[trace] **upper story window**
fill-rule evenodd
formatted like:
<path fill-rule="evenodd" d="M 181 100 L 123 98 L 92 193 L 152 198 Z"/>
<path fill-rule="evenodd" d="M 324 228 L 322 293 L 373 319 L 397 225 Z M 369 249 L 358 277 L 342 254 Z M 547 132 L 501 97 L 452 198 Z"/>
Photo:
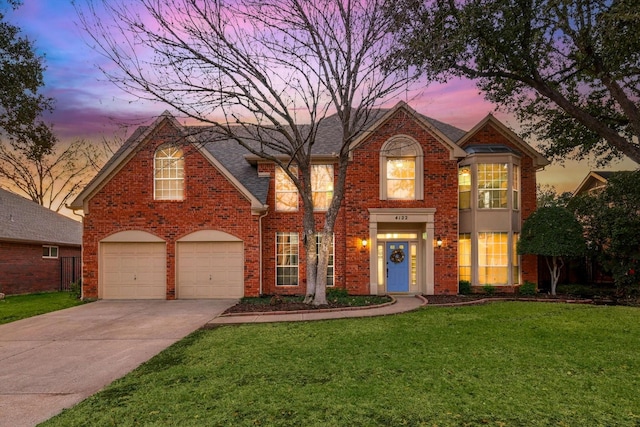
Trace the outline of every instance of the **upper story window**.
<path fill-rule="evenodd" d="M 382 147 L 380 157 L 380 198 L 383 200 L 423 200 L 423 155 L 421 147 L 414 139 L 407 136 L 396 136 L 386 142 Z"/>
<path fill-rule="evenodd" d="M 319 165 L 312 165 L 311 174 L 313 203 L 314 205 L 314 210 L 327 210 L 331 203 L 333 197 L 334 183 L 334 172 L 333 165 L 317 164 Z"/>
<path fill-rule="evenodd" d="M 334 183 L 334 173 L 333 165 L 318 164 L 311 166 L 311 179 L 312 195 L 314 206 L 314 210 L 327 210 L 333 197 Z M 291 179 L 282 168 L 277 167 L 275 174 L 275 185 L 276 207 L 277 211 L 289 212 L 298 210 L 298 191 L 295 185 Z M 297 175 L 298 171 L 298 167 L 291 167 L 291 171 Z"/>
<path fill-rule="evenodd" d="M 471 209 L 471 166 L 459 166 L 458 180 L 459 198 L 459 209 Z"/>
<path fill-rule="evenodd" d="M 296 187 L 292 180 L 282 168 L 276 166 L 275 175 L 275 199 L 276 211 L 280 211 L 289 212 L 298 210 L 298 192 Z M 291 167 L 290 170 L 294 175 L 297 175 L 298 171 L 297 167 Z"/>
<path fill-rule="evenodd" d="M 507 208 L 508 180 L 508 163 L 490 163 L 488 164 L 477 164 L 478 172 L 477 182 L 478 194 L 478 208 L 483 209 L 494 209 Z"/>
<path fill-rule="evenodd" d="M 172 145 L 166 144 L 161 146 L 156 150 L 154 158 L 154 198 L 157 200 L 182 200 L 184 196 L 184 158 L 182 149 Z"/>
<path fill-rule="evenodd" d="M 520 191 L 520 167 L 517 165 L 513 165 L 512 174 L 512 203 L 513 209 L 519 209 L 520 207 L 519 197 Z"/>

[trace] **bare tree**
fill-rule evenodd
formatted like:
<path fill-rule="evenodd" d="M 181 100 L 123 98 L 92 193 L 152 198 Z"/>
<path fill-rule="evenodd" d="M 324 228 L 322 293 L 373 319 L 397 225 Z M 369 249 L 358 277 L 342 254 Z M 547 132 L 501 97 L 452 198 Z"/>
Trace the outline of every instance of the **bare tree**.
<path fill-rule="evenodd" d="M 55 144 L 50 151 L 43 153 L 36 144 L 22 149 L 11 144 L 0 142 L 0 177 L 6 188 L 24 194 L 34 201 L 41 205 L 57 212 L 84 187 L 97 171 L 104 161 L 105 155 L 93 144 L 83 139 L 73 142 L 63 149 L 61 145 Z"/>
<path fill-rule="evenodd" d="M 125 90 L 142 98 L 163 102 L 184 115 L 212 125 L 220 133 L 242 145 L 253 154 L 272 161 L 283 169 L 296 186 L 302 200 L 304 236 L 307 271 L 307 302 L 319 305 L 326 303 L 326 275 L 330 242 L 338 212 L 343 199 L 350 144 L 363 130 L 373 111 L 400 93 L 414 78 L 402 67 L 382 67 L 394 48 L 390 31 L 393 21 L 384 11 L 393 3 L 387 0 L 240 0 L 236 1 L 172 0 L 142 0 L 132 5 L 121 1 L 87 0 L 83 6 L 76 6 L 82 24 L 96 48 L 116 64 L 116 70 L 102 69 L 109 79 Z M 325 215 L 318 252 L 311 183 L 311 158 L 319 125 L 334 113 L 342 130 L 340 151 L 336 153 L 338 169 L 332 201 Z"/>

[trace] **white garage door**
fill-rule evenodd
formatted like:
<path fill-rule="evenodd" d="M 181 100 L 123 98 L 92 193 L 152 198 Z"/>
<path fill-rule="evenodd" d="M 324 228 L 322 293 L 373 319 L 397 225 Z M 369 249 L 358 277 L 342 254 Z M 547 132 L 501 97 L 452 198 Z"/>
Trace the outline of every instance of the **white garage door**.
<path fill-rule="evenodd" d="M 244 294 L 244 275 L 243 246 L 242 242 L 178 242 L 178 259 L 177 263 L 178 275 L 178 298 L 182 299 L 231 298 L 241 298 Z"/>
<path fill-rule="evenodd" d="M 101 255 L 102 299 L 166 299 L 166 252 L 164 243 L 101 243 Z"/>

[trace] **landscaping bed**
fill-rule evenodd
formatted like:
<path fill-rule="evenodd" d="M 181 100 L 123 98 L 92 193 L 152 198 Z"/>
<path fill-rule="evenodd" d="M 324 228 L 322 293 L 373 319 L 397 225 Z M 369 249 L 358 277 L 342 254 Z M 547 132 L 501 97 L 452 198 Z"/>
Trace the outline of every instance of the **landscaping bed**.
<path fill-rule="evenodd" d="M 358 296 L 351 296 L 341 292 L 337 295 L 333 292 L 328 292 L 327 297 L 328 304 L 317 306 L 310 305 L 303 302 L 304 296 L 267 296 L 252 298 L 242 298 L 239 303 L 226 310 L 224 314 L 260 312 L 291 311 L 329 309 L 338 309 L 369 306 L 374 306 L 389 303 L 393 301 L 391 297 L 385 295 L 379 296 L 374 295 Z"/>

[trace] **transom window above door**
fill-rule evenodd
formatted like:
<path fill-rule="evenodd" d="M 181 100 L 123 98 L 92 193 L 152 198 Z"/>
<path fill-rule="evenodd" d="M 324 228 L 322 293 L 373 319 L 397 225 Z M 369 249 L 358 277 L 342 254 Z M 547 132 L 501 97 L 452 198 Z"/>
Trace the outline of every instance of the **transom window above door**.
<path fill-rule="evenodd" d="M 423 200 L 423 154 L 420 145 L 412 137 L 401 135 L 392 138 L 383 144 L 380 154 L 380 200 Z"/>

